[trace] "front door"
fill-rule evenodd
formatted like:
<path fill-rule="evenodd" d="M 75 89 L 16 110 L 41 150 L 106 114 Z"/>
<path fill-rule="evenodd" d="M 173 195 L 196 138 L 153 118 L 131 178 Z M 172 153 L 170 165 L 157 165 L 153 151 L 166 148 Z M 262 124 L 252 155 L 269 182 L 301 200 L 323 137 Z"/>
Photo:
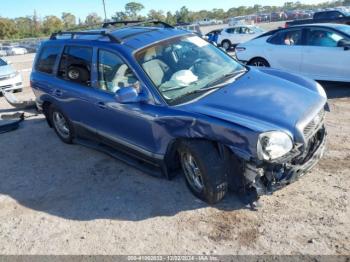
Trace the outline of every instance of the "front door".
<path fill-rule="evenodd" d="M 311 27 L 307 30 L 306 37 L 306 42 L 302 54 L 302 66 L 301 71 L 306 75 L 316 80 L 348 81 L 350 80 L 349 72 L 350 51 L 345 51 L 344 48 L 339 46 L 339 42 L 342 40 L 350 40 L 338 33 L 330 29 Z"/>

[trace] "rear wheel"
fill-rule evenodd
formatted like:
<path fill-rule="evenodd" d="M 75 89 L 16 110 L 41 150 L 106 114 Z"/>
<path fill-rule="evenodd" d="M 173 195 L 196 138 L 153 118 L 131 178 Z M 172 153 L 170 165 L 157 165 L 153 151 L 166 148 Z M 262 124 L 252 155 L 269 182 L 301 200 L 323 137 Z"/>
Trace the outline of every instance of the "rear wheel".
<path fill-rule="evenodd" d="M 231 47 L 231 42 L 229 40 L 225 40 L 222 42 L 222 46 L 225 50 L 229 50 Z"/>
<path fill-rule="evenodd" d="M 259 67 L 270 67 L 270 65 L 267 60 L 266 60 L 263 58 L 255 58 L 251 60 L 248 64 L 249 65 Z"/>
<path fill-rule="evenodd" d="M 56 133 L 60 139 L 64 142 L 70 145 L 73 141 L 73 129 L 71 124 L 69 120 L 60 110 L 53 106 L 51 106 L 50 109 L 50 117 L 52 125 Z"/>
<path fill-rule="evenodd" d="M 187 185 L 194 195 L 207 203 L 212 204 L 219 202 L 226 194 L 228 190 L 228 179 L 225 161 L 219 154 L 218 150 L 212 142 L 201 140 L 189 141 L 182 142 L 179 148 L 180 161 L 186 180 Z"/>

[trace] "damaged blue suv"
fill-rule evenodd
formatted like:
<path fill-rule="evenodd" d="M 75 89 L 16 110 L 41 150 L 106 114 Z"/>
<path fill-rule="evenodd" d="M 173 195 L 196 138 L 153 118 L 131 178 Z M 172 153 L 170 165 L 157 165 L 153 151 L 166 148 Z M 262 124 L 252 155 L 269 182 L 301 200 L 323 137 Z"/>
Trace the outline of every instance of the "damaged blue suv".
<path fill-rule="evenodd" d="M 230 189 L 249 195 L 253 201 L 294 181 L 312 168 L 323 155 L 326 137 L 324 120 L 327 98 L 324 89 L 314 81 L 285 72 L 266 68 L 255 68 L 242 65 L 221 50 L 195 35 L 158 21 L 132 22 L 106 22 L 101 30 L 72 32 L 60 32 L 52 35 L 50 39 L 42 44 L 36 58 L 31 76 L 31 85 L 36 96 L 37 106 L 43 111 L 49 125 L 65 143 L 78 143 L 107 153 L 150 174 L 163 176 L 169 179 L 182 172 L 189 188 L 197 197 L 209 203 L 215 203 L 221 200 Z"/>

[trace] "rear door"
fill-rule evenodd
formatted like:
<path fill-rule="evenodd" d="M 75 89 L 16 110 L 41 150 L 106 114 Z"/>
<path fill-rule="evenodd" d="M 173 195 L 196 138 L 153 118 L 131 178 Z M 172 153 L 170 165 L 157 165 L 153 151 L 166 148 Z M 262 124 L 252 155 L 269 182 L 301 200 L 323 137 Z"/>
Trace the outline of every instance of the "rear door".
<path fill-rule="evenodd" d="M 302 29 L 289 29 L 287 30 L 283 30 L 275 34 L 267 40 L 266 57 L 271 67 L 284 70 L 295 73 L 300 73 L 301 68 L 302 48 L 303 50 L 302 41 Z"/>
<path fill-rule="evenodd" d="M 349 72 L 350 51 L 345 51 L 343 47 L 338 47 L 340 40 L 350 40 L 349 38 L 331 29 L 316 27 L 309 27 L 306 31 L 305 45 L 302 54 L 302 65 L 301 69 L 302 73 L 314 79 L 319 80 L 345 81 L 349 81 Z"/>

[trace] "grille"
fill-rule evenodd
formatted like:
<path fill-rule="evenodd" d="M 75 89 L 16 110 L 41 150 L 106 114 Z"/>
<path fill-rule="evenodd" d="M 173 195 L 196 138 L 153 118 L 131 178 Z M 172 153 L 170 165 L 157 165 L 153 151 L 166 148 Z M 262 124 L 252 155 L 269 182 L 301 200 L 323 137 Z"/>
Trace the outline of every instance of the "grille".
<path fill-rule="evenodd" d="M 0 82 L 2 80 L 6 80 L 11 78 L 10 75 L 6 75 L 8 76 L 0 76 Z"/>
<path fill-rule="evenodd" d="M 325 112 L 323 108 L 308 125 L 304 128 L 303 133 L 306 138 L 308 138 L 314 133 L 315 129 L 319 127 L 320 123 L 322 123 L 324 119 L 325 115 Z"/>

